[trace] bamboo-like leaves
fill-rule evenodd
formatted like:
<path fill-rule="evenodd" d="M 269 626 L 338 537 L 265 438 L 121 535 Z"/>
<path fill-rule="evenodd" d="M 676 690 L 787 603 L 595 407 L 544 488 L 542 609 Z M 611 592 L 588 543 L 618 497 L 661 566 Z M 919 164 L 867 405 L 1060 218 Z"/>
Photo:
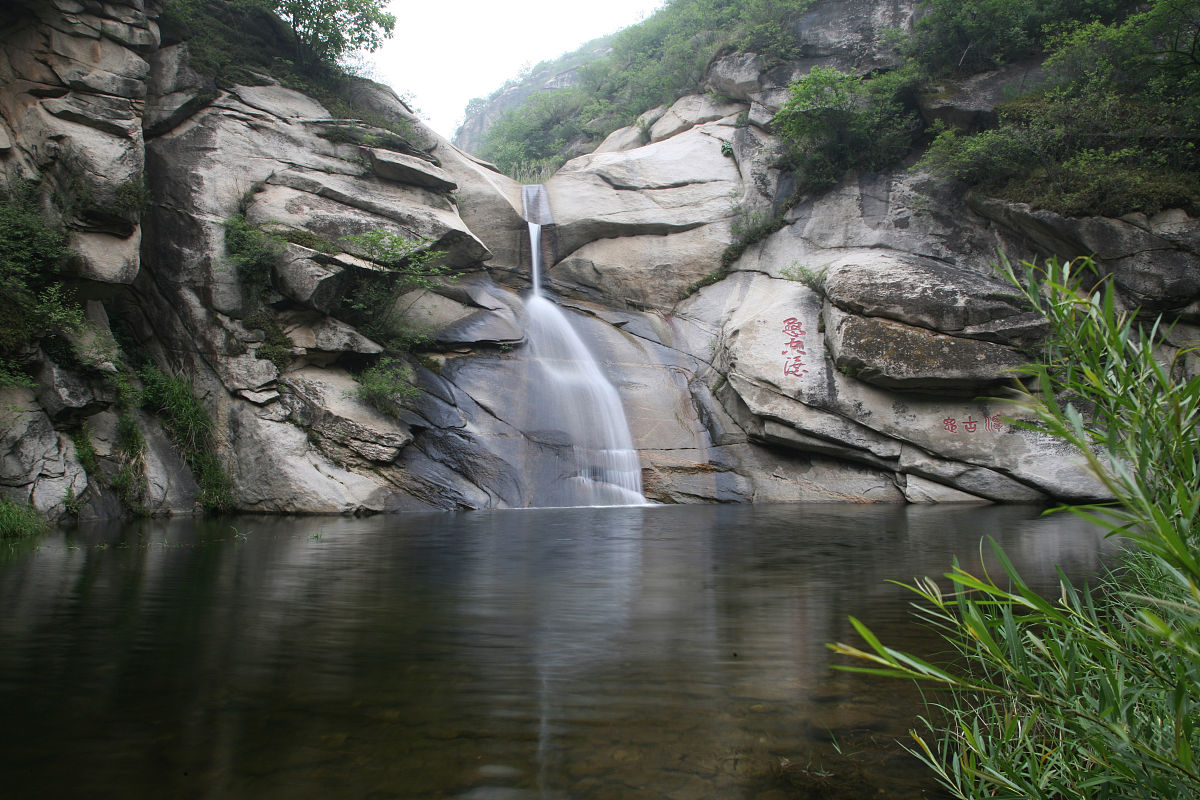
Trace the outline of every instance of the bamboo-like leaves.
<path fill-rule="evenodd" d="M 1015 265 L 1002 259 L 1000 269 L 1034 308 L 1048 318 L 1052 332 L 1042 361 L 1021 370 L 1037 388 L 1023 403 L 1035 422 L 1024 424 L 1072 444 L 1117 502 L 1069 509 L 1129 543 L 1115 569 L 1094 587 L 1075 587 L 1061 573 L 1058 597 L 1044 598 L 1030 588 L 1000 548 L 991 546 L 997 574 L 968 572 L 955 564 L 942 583 L 925 577 L 907 586 L 918 596 L 917 615 L 939 632 L 957 655 L 952 665 L 935 664 L 887 646 L 860 620 L 851 620 L 867 649 L 839 642 L 832 650 L 872 664 L 840 668 L 923 680 L 948 689 L 948 699 L 931 709 L 911 751 L 959 798 L 1200 798 L 1200 554 L 1200 378 L 1188 377 L 1164 340 L 1169 331 L 1159 320 L 1143 325 L 1136 314 L 1123 310 L 1110 282 L 1099 278 L 1089 261 Z"/>

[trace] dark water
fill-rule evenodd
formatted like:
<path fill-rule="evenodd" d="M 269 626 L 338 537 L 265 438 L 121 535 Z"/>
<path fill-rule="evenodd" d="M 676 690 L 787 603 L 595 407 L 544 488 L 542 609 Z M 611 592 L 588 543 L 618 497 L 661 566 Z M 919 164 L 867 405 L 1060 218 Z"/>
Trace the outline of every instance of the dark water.
<path fill-rule="evenodd" d="M 1040 520 L 1033 509 L 963 507 L 693 506 L 484 512 L 361 519 L 243 518 L 218 522 L 181 521 L 59 534 L 13 550 L 0 544 L 0 790 L 4 797 L 223 798 L 734 798 L 935 797 L 932 782 L 897 745 L 922 705 L 911 684 L 831 671 L 827 641 L 852 639 L 847 614 L 865 619 L 890 642 L 931 654 L 937 641 L 909 620 L 907 592 L 885 581 L 945 572 L 953 555 L 977 564 L 979 536 L 995 535 L 1036 585 L 1054 586 L 1053 564 L 1085 577 L 1111 547 L 1093 530 L 1066 516 Z"/>

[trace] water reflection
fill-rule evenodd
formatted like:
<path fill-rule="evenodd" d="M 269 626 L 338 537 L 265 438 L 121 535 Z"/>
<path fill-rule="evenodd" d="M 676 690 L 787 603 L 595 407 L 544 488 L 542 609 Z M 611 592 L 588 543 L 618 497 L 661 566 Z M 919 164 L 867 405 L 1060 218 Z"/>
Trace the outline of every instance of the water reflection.
<path fill-rule="evenodd" d="M 229 797 L 652 797 L 925 796 L 930 782 L 890 741 L 903 735 L 921 704 L 910 686 L 831 671 L 825 642 L 852 637 L 847 615 L 863 617 L 894 643 L 932 653 L 938 643 L 908 617 L 906 591 L 885 581 L 945 572 L 954 554 L 968 567 L 979 563 L 978 536 L 994 535 L 1036 586 L 1053 588 L 1055 563 L 1077 577 L 1092 573 L 1106 544 L 1097 532 L 1068 516 L 1044 519 L 1024 508 L 758 506 L 555 509 L 354 519 L 243 519 L 220 522 L 149 522 L 119 530 L 92 529 L 48 539 L 0 566 L 0 708 L 0 763 L 16 796 Z"/>

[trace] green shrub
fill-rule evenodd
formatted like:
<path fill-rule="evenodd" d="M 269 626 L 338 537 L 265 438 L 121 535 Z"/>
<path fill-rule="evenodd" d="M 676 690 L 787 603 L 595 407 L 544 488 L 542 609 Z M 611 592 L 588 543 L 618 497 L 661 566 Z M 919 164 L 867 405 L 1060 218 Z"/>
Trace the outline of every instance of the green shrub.
<path fill-rule="evenodd" d="M 137 178 L 127 181 L 117 186 L 114 192 L 114 205 L 117 210 L 129 215 L 136 219 L 140 219 L 143 213 L 148 206 L 152 198 L 150 190 L 142 175 Z"/>
<path fill-rule="evenodd" d="M 264 340 L 254 352 L 257 358 L 271 361 L 282 373 L 291 363 L 294 344 L 287 335 L 278 318 L 273 312 L 265 308 L 261 308 L 245 318 L 244 322 L 247 328 L 263 330 Z"/>
<path fill-rule="evenodd" d="M 341 248 L 331 241 L 307 230 L 289 228 L 275 232 L 276 234 L 289 242 L 326 254 L 335 255 L 342 252 Z"/>
<path fill-rule="evenodd" d="M 726 275 L 730 266 L 752 245 L 761 241 L 784 227 L 786 223 L 783 210 L 773 215 L 768 215 L 757 212 L 750 212 L 739 205 L 734 206 L 734 219 L 731 226 L 731 243 L 721 254 L 720 267 L 718 280 Z M 699 288 L 707 284 L 699 281 L 694 287 Z M 689 288 L 688 294 L 695 290 Z"/>
<path fill-rule="evenodd" d="M 118 417 L 115 453 L 118 461 L 118 469 L 112 480 L 111 485 L 125 508 L 136 515 L 141 516 L 147 513 L 145 502 L 148 492 L 148 487 L 145 472 L 145 460 L 146 442 L 133 412 L 127 407 L 122 409 Z"/>
<path fill-rule="evenodd" d="M 828 267 L 816 269 L 794 262 L 791 266 L 781 269 L 781 274 L 784 278 L 800 282 L 818 294 L 825 296 L 825 284 L 828 272 Z"/>
<path fill-rule="evenodd" d="M 272 272 L 282 252 L 283 244 L 281 237 L 270 234 L 248 221 L 242 213 L 225 221 L 225 248 L 230 261 L 235 267 L 247 302 L 256 307 L 261 304 L 262 298 L 271 286 Z"/>
<path fill-rule="evenodd" d="M 924 0 L 912 35 L 902 44 L 902 52 L 935 77 L 949 74 L 968 75 L 996 68 L 1010 62 L 1039 55 L 1051 32 L 1063 24 L 1112 19 L 1137 6 L 1136 0 Z"/>
<path fill-rule="evenodd" d="M 365 370 L 357 377 L 358 385 L 355 396 L 387 415 L 395 417 L 399 416 L 399 409 L 405 402 L 420 395 L 420 389 L 412 384 L 413 372 L 409 366 L 397 358 L 384 357 L 375 365 Z"/>
<path fill-rule="evenodd" d="M 1121 21 L 1076 25 L 1047 40 L 1050 51 L 1045 65 L 1052 81 L 1045 89 L 998 106 L 998 127 L 966 137 L 945 130 L 937 136 L 921 165 L 960 179 L 992 195 L 1033 204 L 1062 214 L 1119 216 L 1138 211 L 1150 214 L 1176 206 L 1200 214 L 1200 61 L 1185 55 L 1200 46 L 1200 5 L 1194 0 L 1157 0 Z"/>
<path fill-rule="evenodd" d="M 7 198 L 0 200 L 0 353 L 6 354 L 19 352 L 51 331 L 60 330 L 46 316 L 78 307 L 66 294 L 61 284 L 61 273 L 68 254 L 66 234 L 47 224 L 36 204 L 36 184 L 18 186 Z"/>
<path fill-rule="evenodd" d="M 359 275 L 356 283 L 340 298 L 338 313 L 393 353 L 407 351 L 427 340 L 427 336 L 411 324 L 398 304 L 399 298 L 410 291 L 437 288 L 450 270 L 441 262 L 447 252 L 430 249 L 433 241 L 426 239 L 411 239 L 383 230 L 373 230 L 364 234 L 343 237 L 342 241 L 348 249 L 386 268 L 385 273 Z"/>
<path fill-rule="evenodd" d="M 17 503 L 7 499 L 0 499 L 0 539 L 30 536 L 45 532 L 47 528 L 45 520 L 30 506 Z"/>
<path fill-rule="evenodd" d="M 976 575 L 954 566 L 948 591 L 929 578 L 909 587 L 922 599 L 919 615 L 941 631 L 957 658 L 944 666 L 887 647 L 862 622 L 851 620 L 868 646 L 834 645 L 834 650 L 875 664 L 851 668 L 881 675 L 913 677 L 945 687 L 949 694 L 914 736 L 917 754 L 956 798 L 1015 797 L 1051 800 L 1107 798 L 1175 798 L 1200 796 L 1200 774 L 1195 757 L 1200 743 L 1200 378 L 1187 378 L 1179 363 L 1163 359 L 1161 321 L 1140 325 L 1134 312 L 1120 312 L 1111 283 L 1092 287 L 1095 277 L 1088 262 L 1071 265 L 1047 264 L 1043 273 L 1027 264 L 1021 276 L 1005 265 L 1009 279 L 1050 322 L 1053 333 L 1043 361 L 1024 369 L 1039 391 L 1026 399 L 1038 429 L 1072 445 L 1117 500 L 1113 505 L 1070 508 L 1128 541 L 1117 568 L 1093 587 L 1075 588 L 1063 576 L 1057 598 L 1043 598 L 1029 588 L 998 546 L 999 573 Z"/>
<path fill-rule="evenodd" d="M 72 440 L 75 446 L 76 457 L 90 479 L 98 480 L 101 476 L 101 472 L 97 452 L 91 438 L 91 433 L 86 423 L 72 434 Z"/>
<path fill-rule="evenodd" d="M 197 481 L 200 491 L 198 502 L 206 511 L 226 511 L 233 506 L 233 482 L 216 457 L 211 419 L 195 395 L 190 384 L 183 377 L 167 375 L 152 365 L 147 365 L 139 373 L 143 383 L 142 403 L 144 408 L 158 417 L 164 429 L 179 449 Z"/>
<path fill-rule="evenodd" d="M 918 117 L 905 103 L 915 87 L 915 75 L 905 72 L 892 73 L 869 81 L 833 68 L 818 66 L 789 87 L 790 97 L 773 119 L 771 127 L 784 141 L 798 180 L 798 193 L 816 192 L 834 185 L 849 170 L 876 171 L 896 163 L 909 151 L 922 127 Z"/>

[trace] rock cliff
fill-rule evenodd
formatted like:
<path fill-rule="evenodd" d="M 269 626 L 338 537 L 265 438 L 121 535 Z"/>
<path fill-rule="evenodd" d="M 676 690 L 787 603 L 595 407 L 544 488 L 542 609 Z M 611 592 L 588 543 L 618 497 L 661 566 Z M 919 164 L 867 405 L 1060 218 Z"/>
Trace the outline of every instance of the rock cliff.
<path fill-rule="evenodd" d="M 405 137 L 335 114 L 310 97 L 269 80 L 219 87 L 190 68 L 187 42 L 162 45 L 154 0 L 52 0 L 5 11 L 0 96 L 0 169 L 8 186 L 25 179 L 88 199 L 58 219 L 71 233 L 78 291 L 94 330 L 188 381 L 215 423 L 214 454 L 232 477 L 234 507 L 244 511 L 334 513 L 525 506 L 536 498 L 538 452 L 561 445 L 531 417 L 526 398 L 539 390 L 524 358 L 522 293 L 528 288 L 529 236 L 520 212 L 520 186 L 428 131 L 390 91 L 364 82 L 354 101 L 408 127 Z M 818 62 L 870 70 L 876 31 L 910 23 L 914 3 L 849 1 L 807 20 L 805 61 L 760 72 L 752 54 L 734 54 L 711 65 L 712 95 L 684 97 L 565 165 L 547 184 L 553 218 L 548 284 L 619 389 L 640 455 L 647 496 L 658 502 L 917 502 L 1085 500 L 1099 487 L 1063 447 L 1011 424 L 1022 413 L 1007 398 L 1017 366 L 1044 331 L 992 275 L 997 248 L 1014 257 L 1095 254 L 1132 302 L 1182 315 L 1176 338 L 1189 336 L 1200 296 L 1200 226 L 1181 212 L 1121 219 L 1067 219 L 963 192 L 931 176 L 904 170 L 857 176 L 782 213 L 777 231 L 748 247 L 727 270 L 720 261 L 736 230 L 781 212 L 789 178 L 774 167 L 777 141 L 764 129 L 788 82 Z M 5 390 L 0 490 L 53 516 L 120 514 L 112 487 L 122 426 L 114 363 L 78 368 L 41 351 L 29 354 L 38 388 Z M 420 391 L 387 416 L 358 398 L 354 376 L 382 356 L 344 298 L 387 277 L 349 238 L 375 231 L 431 240 L 457 276 L 446 285 L 388 300 L 429 335 L 408 363 Z M 191 512 L 199 491 L 191 469 L 153 415 L 139 410 L 133 417 L 145 438 L 146 509 L 152 513 Z M 252 313 L 244 278 L 226 249 L 229 220 L 237 216 L 284 240 L 262 295 L 271 324 Z M 150 199 L 144 211 L 122 210 L 119 193 L 144 183 Z M 287 338 L 271 344 L 273 325 Z"/>

